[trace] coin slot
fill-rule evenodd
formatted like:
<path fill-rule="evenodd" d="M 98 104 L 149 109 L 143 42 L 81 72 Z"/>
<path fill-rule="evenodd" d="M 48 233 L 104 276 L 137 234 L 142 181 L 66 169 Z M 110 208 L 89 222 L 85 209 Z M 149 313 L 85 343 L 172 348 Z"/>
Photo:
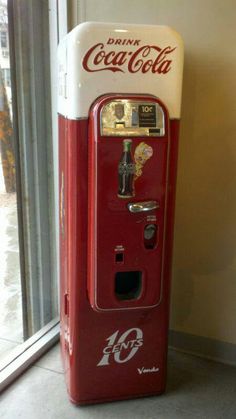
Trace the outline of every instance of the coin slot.
<path fill-rule="evenodd" d="M 125 122 L 116 122 L 115 125 L 116 128 L 119 129 L 124 129 L 125 127 Z"/>
<path fill-rule="evenodd" d="M 115 294 L 118 300 L 130 300 L 137 299 L 141 295 L 142 285 L 142 272 L 140 271 L 128 271 L 126 272 L 117 272 L 115 275 Z"/>

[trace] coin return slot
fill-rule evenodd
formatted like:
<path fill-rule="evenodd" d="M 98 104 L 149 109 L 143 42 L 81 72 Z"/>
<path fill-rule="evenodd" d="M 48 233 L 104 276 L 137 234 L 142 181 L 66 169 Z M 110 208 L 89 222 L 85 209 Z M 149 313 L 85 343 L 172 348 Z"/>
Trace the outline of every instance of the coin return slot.
<path fill-rule="evenodd" d="M 157 243 L 157 225 L 153 224 L 147 224 L 144 229 L 144 245 L 146 249 L 153 249 L 156 247 Z"/>
<path fill-rule="evenodd" d="M 118 251 L 115 255 L 115 262 L 118 263 L 123 263 L 124 261 L 124 254 L 122 253 L 118 253 Z"/>
<path fill-rule="evenodd" d="M 115 276 L 115 294 L 118 300 L 131 300 L 139 298 L 142 288 L 142 272 L 140 271 L 130 271 L 126 272 L 117 272 Z"/>

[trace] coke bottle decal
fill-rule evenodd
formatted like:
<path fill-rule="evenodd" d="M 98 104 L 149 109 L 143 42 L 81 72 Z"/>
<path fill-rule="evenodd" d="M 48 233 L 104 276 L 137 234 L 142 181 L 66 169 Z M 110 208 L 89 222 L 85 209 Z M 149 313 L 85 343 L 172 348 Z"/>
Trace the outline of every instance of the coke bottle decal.
<path fill-rule="evenodd" d="M 120 161 L 118 167 L 118 177 L 119 183 L 118 196 L 121 198 L 129 198 L 134 196 L 134 182 L 135 168 L 135 164 L 133 161 L 131 153 L 132 140 L 128 139 L 124 139 L 126 140 L 123 140 L 123 150 Z"/>
<path fill-rule="evenodd" d="M 118 197 L 123 198 L 130 198 L 135 196 L 134 183 L 138 177 L 142 176 L 142 170 L 148 159 L 152 158 L 153 152 L 153 148 L 144 142 L 139 143 L 135 150 L 134 155 L 134 161 L 131 153 L 132 141 L 131 139 L 124 139 L 123 142 L 123 150 L 120 161 L 118 167 L 118 186 L 119 184 L 118 193 Z"/>

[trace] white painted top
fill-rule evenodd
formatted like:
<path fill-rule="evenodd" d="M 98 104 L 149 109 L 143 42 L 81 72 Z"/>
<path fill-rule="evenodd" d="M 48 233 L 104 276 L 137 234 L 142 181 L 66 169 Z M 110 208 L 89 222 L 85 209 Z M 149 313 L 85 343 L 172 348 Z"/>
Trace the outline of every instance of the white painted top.
<path fill-rule="evenodd" d="M 149 94 L 156 96 L 163 101 L 169 110 L 170 118 L 180 118 L 183 63 L 183 43 L 179 34 L 167 26 L 158 26 L 85 22 L 79 25 L 74 29 L 61 41 L 58 51 L 59 71 L 58 112 L 71 119 L 84 118 L 88 117 L 90 105 L 100 96 L 109 93 L 118 93 Z"/>

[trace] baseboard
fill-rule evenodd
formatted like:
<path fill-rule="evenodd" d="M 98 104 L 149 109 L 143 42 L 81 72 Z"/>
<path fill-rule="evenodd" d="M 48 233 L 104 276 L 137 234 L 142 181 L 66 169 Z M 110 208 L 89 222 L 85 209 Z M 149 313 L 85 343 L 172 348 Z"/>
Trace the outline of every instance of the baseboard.
<path fill-rule="evenodd" d="M 169 334 L 169 347 L 177 350 L 199 356 L 220 362 L 236 366 L 236 345 L 229 343 L 216 340 L 209 338 L 194 335 L 176 331 L 170 329 Z"/>

